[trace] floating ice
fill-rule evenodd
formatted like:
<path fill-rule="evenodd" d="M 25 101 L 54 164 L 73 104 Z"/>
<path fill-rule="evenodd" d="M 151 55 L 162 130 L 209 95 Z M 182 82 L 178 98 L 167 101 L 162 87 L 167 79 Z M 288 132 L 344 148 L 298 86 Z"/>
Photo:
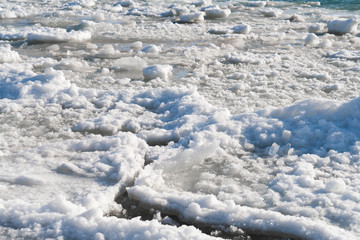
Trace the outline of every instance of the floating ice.
<path fill-rule="evenodd" d="M 295 15 L 291 16 L 289 20 L 292 22 L 305 22 L 305 20 L 303 16 L 297 14 L 293 14 Z"/>
<path fill-rule="evenodd" d="M 313 33 L 309 33 L 305 39 L 305 45 L 318 45 L 320 42 L 319 38 Z"/>
<path fill-rule="evenodd" d="M 267 64 L 281 61 L 281 57 L 276 54 L 260 55 L 262 56 L 249 52 L 245 52 L 247 53 L 239 54 L 230 54 L 226 56 L 225 56 L 228 62 L 229 61 L 230 63 L 237 64 L 244 63 L 260 65 L 258 64 Z"/>
<path fill-rule="evenodd" d="M 321 32 L 324 28 L 324 26 L 322 24 L 318 23 L 314 24 L 308 26 L 308 31 L 311 33 L 316 33 Z"/>
<path fill-rule="evenodd" d="M 119 5 L 123 7 L 130 8 L 128 7 L 132 7 L 136 5 L 132 0 L 122 0 L 124 1 L 120 1 L 114 4 L 114 6 L 118 6 Z"/>
<path fill-rule="evenodd" d="M 192 13 L 183 15 L 181 15 L 180 20 L 181 22 L 186 23 L 196 23 L 204 21 L 204 15 L 206 15 L 202 12 L 196 12 Z"/>
<path fill-rule="evenodd" d="M 26 38 L 28 42 L 32 44 L 37 43 L 47 43 L 68 42 L 85 42 L 90 40 L 91 38 L 91 32 L 87 31 L 72 31 L 68 32 L 64 29 L 47 28 L 43 28 L 35 32 L 27 34 Z"/>
<path fill-rule="evenodd" d="M 147 62 L 143 59 L 139 57 L 135 56 L 136 57 L 127 57 L 121 58 L 115 61 L 114 63 L 114 67 L 116 70 L 127 71 L 136 71 L 136 70 L 140 71 L 147 66 Z"/>
<path fill-rule="evenodd" d="M 356 61 L 360 60 L 360 53 L 359 51 L 355 51 L 341 50 L 342 51 L 334 52 L 329 52 L 327 53 L 327 57 L 332 58 L 336 58 L 348 60 Z"/>
<path fill-rule="evenodd" d="M 328 182 L 325 187 L 325 191 L 329 192 L 336 193 L 340 194 L 345 192 L 346 190 L 346 185 L 342 179 L 335 179 Z"/>
<path fill-rule="evenodd" d="M 207 6 L 212 4 L 212 0 L 202 0 L 202 1 L 191 3 L 194 5 L 198 7 L 203 6 Z"/>
<path fill-rule="evenodd" d="M 242 23 L 242 24 L 239 25 L 232 28 L 231 27 L 231 31 L 234 33 L 243 34 L 248 34 L 251 30 L 251 26 Z"/>
<path fill-rule="evenodd" d="M 159 53 L 161 50 L 161 48 L 153 44 L 152 44 L 150 45 L 149 45 L 140 50 L 140 52 L 144 53 L 155 54 L 159 54 Z"/>
<path fill-rule="evenodd" d="M 266 17 L 275 17 L 273 18 L 279 17 L 282 13 L 283 11 L 280 9 L 272 9 L 268 8 L 270 9 L 266 9 L 259 11 Z"/>
<path fill-rule="evenodd" d="M 166 80 L 172 75 L 172 66 L 168 65 L 153 65 L 155 66 L 150 66 L 143 69 L 143 72 L 144 80 L 149 80 L 158 78 Z"/>
<path fill-rule="evenodd" d="M 142 48 L 143 44 L 141 41 L 137 41 L 133 43 L 129 46 L 133 49 L 136 50 L 140 50 Z"/>
<path fill-rule="evenodd" d="M 212 8 L 207 8 L 205 11 L 205 18 L 209 19 L 226 18 L 231 14 L 231 10 L 229 9 L 221 9 L 218 7 L 214 7 Z"/>
<path fill-rule="evenodd" d="M 335 36 L 327 33 L 325 22 L 336 17 L 353 16 L 358 12 L 347 12 L 276 1 L 218 1 L 219 7 L 210 6 L 211 1 L 105 1 L 75 1 L 69 2 L 27 0 L 14 3 L 3 0 L 0 7 L 11 15 L 23 12 L 27 16 L 0 21 L 0 169 L 0 239 L 183 239 L 248 238 L 243 233 L 260 233 L 262 238 L 337 239 L 359 239 L 360 167 L 360 100 L 357 95 L 359 87 L 359 39 L 354 35 Z M 260 11 L 284 10 L 283 18 L 265 18 Z M 225 16 L 231 10 L 229 17 L 201 22 L 203 18 Z M 211 230 L 211 236 L 197 230 L 200 226 Z M 183 22 L 180 17 L 200 13 L 201 17 L 194 15 Z M 202 24 L 180 24 L 195 23 L 197 18 Z"/>
<path fill-rule="evenodd" d="M 6 19 L 21 18 L 26 17 L 28 15 L 21 7 L 15 6 L 10 9 L 0 9 L 0 19 Z"/>
<path fill-rule="evenodd" d="M 262 1 L 253 1 L 245 3 L 250 7 L 265 7 L 267 3 L 268 2 Z"/>
<path fill-rule="evenodd" d="M 5 46 L 0 46 L 0 63 L 6 63 L 17 62 L 21 61 L 20 55 L 15 51 L 12 51 L 10 45 L 3 45 Z"/>
<path fill-rule="evenodd" d="M 342 20 L 344 19 L 340 19 L 329 21 L 327 22 L 328 30 L 328 32 L 334 34 L 338 35 L 342 35 L 348 33 L 354 33 L 357 31 L 357 27 L 359 23 L 359 21 L 353 18 L 348 18 L 350 19 Z"/>

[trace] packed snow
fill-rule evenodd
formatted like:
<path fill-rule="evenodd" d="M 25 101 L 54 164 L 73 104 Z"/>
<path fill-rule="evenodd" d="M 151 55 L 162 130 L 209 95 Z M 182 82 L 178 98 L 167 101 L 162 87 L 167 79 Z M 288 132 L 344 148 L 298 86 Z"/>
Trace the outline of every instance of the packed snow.
<path fill-rule="evenodd" d="M 0 239 L 217 239 L 226 238 L 245 239 L 263 237 L 270 239 L 360 239 L 360 79 L 360 13 L 320 8 L 318 1 L 302 5 L 286 2 L 244 1 L 106 1 L 102 0 L 46 1 L 0 2 Z"/>

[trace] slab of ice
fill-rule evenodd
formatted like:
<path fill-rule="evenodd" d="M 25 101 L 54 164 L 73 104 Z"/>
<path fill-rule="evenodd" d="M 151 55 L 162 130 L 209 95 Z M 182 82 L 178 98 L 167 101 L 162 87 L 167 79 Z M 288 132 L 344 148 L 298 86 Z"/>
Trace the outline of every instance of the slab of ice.
<path fill-rule="evenodd" d="M 342 35 L 348 33 L 354 33 L 357 31 L 357 27 L 359 23 L 360 22 L 356 19 L 354 18 L 350 18 L 348 19 L 340 19 L 329 21 L 327 23 L 328 28 L 328 32 L 334 34 L 338 35 Z"/>
<path fill-rule="evenodd" d="M 37 32 L 28 33 L 26 37 L 27 41 L 32 44 L 35 43 L 47 43 L 68 42 L 86 42 L 90 40 L 91 38 L 91 32 L 87 31 L 72 31 L 68 32 L 64 29 L 47 28 L 43 28 L 36 31 Z"/>

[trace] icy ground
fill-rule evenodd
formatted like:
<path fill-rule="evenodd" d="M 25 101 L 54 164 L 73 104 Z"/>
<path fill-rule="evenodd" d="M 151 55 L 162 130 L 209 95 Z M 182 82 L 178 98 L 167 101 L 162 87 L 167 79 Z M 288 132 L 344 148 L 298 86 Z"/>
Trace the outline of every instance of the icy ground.
<path fill-rule="evenodd" d="M 294 4 L 281 2 L 239 1 L 110 1 L 97 0 L 57 1 L 0 1 L 0 239 L 175 239 L 254 238 L 259 235 L 298 239 L 360 239 L 360 97 L 360 48 L 359 13 L 322 9 L 318 3 Z"/>

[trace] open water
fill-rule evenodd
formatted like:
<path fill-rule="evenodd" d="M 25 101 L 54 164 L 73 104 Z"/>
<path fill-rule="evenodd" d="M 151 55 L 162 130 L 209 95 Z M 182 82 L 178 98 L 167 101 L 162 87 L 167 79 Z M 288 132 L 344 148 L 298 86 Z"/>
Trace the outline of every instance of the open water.
<path fill-rule="evenodd" d="M 330 8 L 332 9 L 351 10 L 351 11 L 358 10 L 360 9 L 360 2 L 357 0 L 319 0 L 321 1 L 316 1 L 321 3 L 321 7 Z M 313 1 L 295 0 L 284 0 L 287 2 L 291 2 L 303 4 L 304 3 L 315 2 Z"/>

